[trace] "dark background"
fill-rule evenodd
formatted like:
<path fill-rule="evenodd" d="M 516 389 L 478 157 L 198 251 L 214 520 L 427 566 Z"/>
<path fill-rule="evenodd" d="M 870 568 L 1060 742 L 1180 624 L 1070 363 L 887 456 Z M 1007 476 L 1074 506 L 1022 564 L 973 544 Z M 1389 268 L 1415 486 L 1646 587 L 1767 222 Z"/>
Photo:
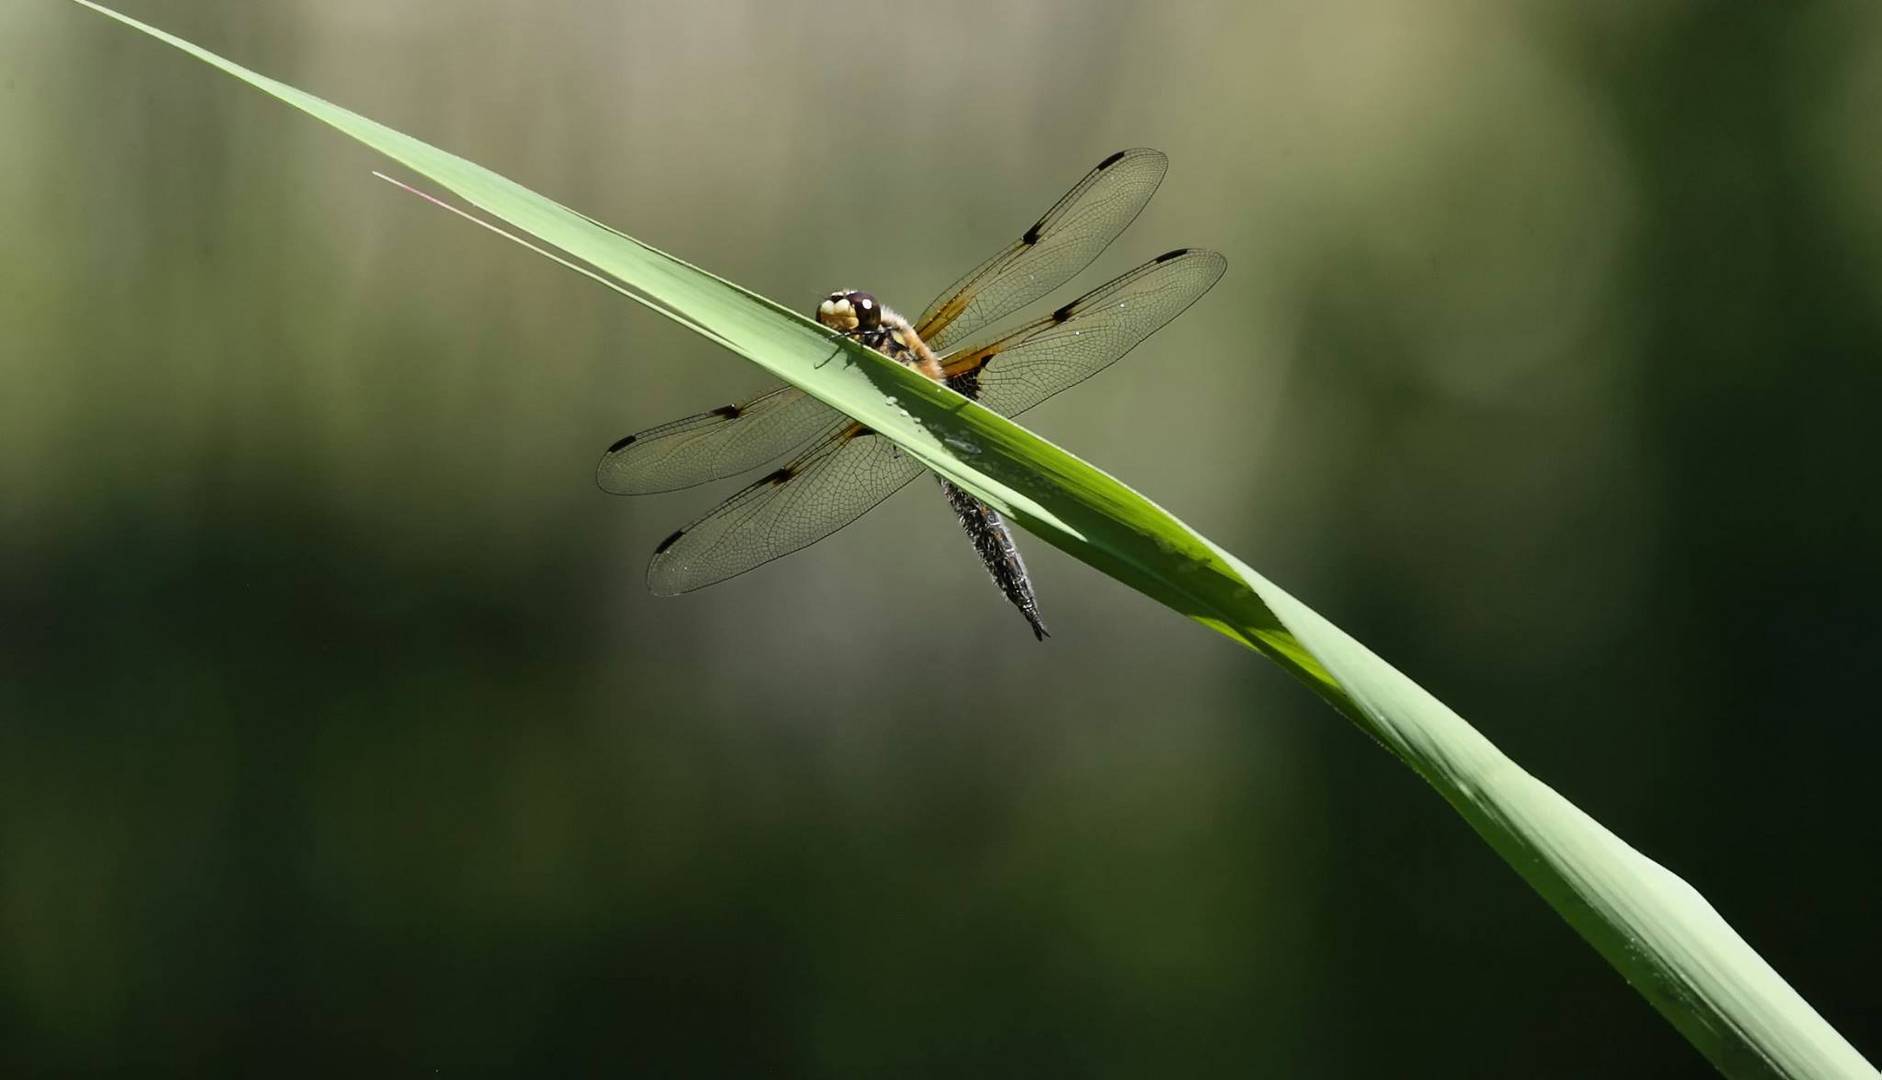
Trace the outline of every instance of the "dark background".
<path fill-rule="evenodd" d="M 1268 663 L 1023 536 L 1054 638 L 1040 646 L 989 585 L 935 493 L 919 487 L 810 551 L 700 595 L 655 600 L 640 585 L 652 544 L 725 492 L 611 500 L 590 481 L 597 454 L 617 436 L 763 387 L 755 369 L 631 305 L 372 180 L 373 154 L 200 64 L 70 5 L 16 0 L 0 11 L 0 1069 L 324 1069 L 349 1064 L 803 1074 L 1704 1075 L 1705 1063 L 1412 775 Z M 1173 157 L 1164 191 L 1083 286 L 1181 243 L 1226 251 L 1231 273 L 1204 302 L 1105 376 L 1030 414 L 1027 423 L 1138 487 L 1372 645 L 1584 809 L 1692 883 L 1860 1050 L 1879 1053 L 1875 690 L 1882 617 L 1874 416 L 1882 401 L 1882 9 L 1873 4 L 1529 3 L 1105 5 L 124 0 L 123 9 L 473 159 L 751 287 L 806 308 L 832 287 L 863 286 L 910 310 L 1011 236 L 1106 152 L 1150 143 Z"/>

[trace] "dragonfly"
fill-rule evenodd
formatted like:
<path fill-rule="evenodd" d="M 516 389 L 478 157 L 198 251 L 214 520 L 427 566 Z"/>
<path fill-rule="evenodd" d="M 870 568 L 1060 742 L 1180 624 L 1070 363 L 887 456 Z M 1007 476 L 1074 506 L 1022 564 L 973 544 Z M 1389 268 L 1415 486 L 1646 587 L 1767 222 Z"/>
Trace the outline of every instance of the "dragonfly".
<path fill-rule="evenodd" d="M 830 292 L 815 309 L 821 325 L 860 342 L 1005 416 L 1016 416 L 1112 364 L 1207 293 L 1227 268 L 1223 255 L 1199 247 L 1172 250 L 1017 328 L 999 331 L 996 324 L 1067 283 L 1090 264 L 1141 212 L 1166 175 L 1168 158 L 1157 150 L 1138 148 L 1113 153 L 1098 164 L 1018 237 L 943 291 L 916 319 L 908 320 L 863 290 Z M 647 571 L 648 589 L 658 595 L 676 595 L 716 584 L 815 543 L 844 527 L 928 470 L 888 439 L 793 386 L 781 388 L 626 436 L 608 447 L 596 470 L 601 489 L 624 496 L 668 492 L 746 473 L 777 460 L 785 461 L 657 545 Z M 1049 635 L 1012 531 L 998 512 L 938 475 L 941 491 L 996 585 L 1042 641 Z"/>

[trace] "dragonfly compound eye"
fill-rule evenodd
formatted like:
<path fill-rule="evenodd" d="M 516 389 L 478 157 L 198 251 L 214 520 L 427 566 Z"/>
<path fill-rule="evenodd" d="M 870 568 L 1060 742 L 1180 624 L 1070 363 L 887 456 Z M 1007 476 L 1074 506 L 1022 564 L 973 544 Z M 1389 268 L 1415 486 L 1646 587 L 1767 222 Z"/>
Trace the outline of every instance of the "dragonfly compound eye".
<path fill-rule="evenodd" d="M 853 308 L 845 293 L 836 293 L 826 298 L 818 307 L 816 317 L 821 324 L 840 332 L 849 332 L 856 328 L 858 322 Z"/>
<path fill-rule="evenodd" d="M 880 327 L 880 306 L 871 294 L 857 291 L 845 291 L 832 294 L 821 303 L 817 311 L 818 321 L 831 328 L 845 333 L 874 331 Z"/>
<path fill-rule="evenodd" d="M 857 329 L 866 332 L 873 331 L 879 328 L 881 323 L 880 305 L 870 293 L 853 291 L 846 296 L 857 321 Z"/>

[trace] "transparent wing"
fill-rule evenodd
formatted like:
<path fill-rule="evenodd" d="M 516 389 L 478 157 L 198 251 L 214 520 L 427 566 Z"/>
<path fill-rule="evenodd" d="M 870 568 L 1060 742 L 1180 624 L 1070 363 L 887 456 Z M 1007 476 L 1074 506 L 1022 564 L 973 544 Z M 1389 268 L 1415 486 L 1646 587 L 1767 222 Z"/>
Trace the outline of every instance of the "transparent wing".
<path fill-rule="evenodd" d="M 1106 283 L 1037 321 L 982 346 L 965 348 L 942 360 L 950 386 L 1005 416 L 1016 415 L 1109 366 L 1196 301 L 1213 286 L 1226 270 L 1226 259 L 1215 251 L 1179 248 Z"/>
<path fill-rule="evenodd" d="M 850 523 L 922 473 L 923 466 L 886 439 L 827 409 L 825 434 L 795 460 L 736 493 L 704 517 L 671 536 L 658 547 L 648 569 L 648 588 L 661 596 L 687 592 L 730 578 L 818 541 Z M 943 361 L 950 384 L 1003 414 L 1014 415 L 1105 368 L 1202 296 L 1223 274 L 1227 260 L 1213 251 L 1183 248 L 1140 266 L 1023 328 L 980 346 L 960 350 Z M 714 416 L 710 413 L 650 431 L 649 440 Z"/>
<path fill-rule="evenodd" d="M 816 542 L 855 520 L 922 472 L 924 467 L 890 441 L 847 420 L 839 429 L 785 467 L 763 477 L 660 544 L 648 568 L 648 587 L 659 596 L 691 591 L 730 578 Z"/>
<path fill-rule="evenodd" d="M 597 483 L 603 490 L 616 494 L 643 494 L 672 491 L 745 472 L 799 447 L 838 422 L 840 414 L 794 387 L 784 386 L 739 405 L 729 405 L 643 431 L 618 441 L 604 454 L 597 468 Z"/>
<path fill-rule="evenodd" d="M 917 332 L 930 347 L 940 352 L 1062 285 L 1091 262 L 1142 210 L 1167 172 L 1168 160 L 1160 151 L 1142 148 L 1116 152 L 1098 165 L 1054 205 L 1015 242 L 974 269 L 934 301 L 916 322 Z"/>

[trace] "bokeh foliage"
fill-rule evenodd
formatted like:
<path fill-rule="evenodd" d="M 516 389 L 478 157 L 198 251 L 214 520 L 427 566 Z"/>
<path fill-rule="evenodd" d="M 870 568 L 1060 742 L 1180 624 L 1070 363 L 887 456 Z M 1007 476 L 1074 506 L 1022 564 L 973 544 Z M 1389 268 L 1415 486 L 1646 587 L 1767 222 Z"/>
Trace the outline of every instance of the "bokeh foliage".
<path fill-rule="evenodd" d="M 657 539 L 672 506 L 595 506 L 591 491 L 543 482 L 623 429 L 713 400 L 730 367 L 546 276 L 436 229 L 405 221 L 362 182 L 360 236 L 336 243 L 323 206 L 363 165 L 72 29 L 45 31 L 126 70 L 113 134 L 57 128 L 18 202 L 20 371 L 7 594 L 21 640 L 5 852 L 22 1027 L 65 1054 L 149 1053 L 140 1019 L 210 1046 L 219 1032 L 324 1027 L 360 982 L 357 1050 L 453 1061 L 492 1047 L 577 1054 L 627 1024 L 649 1049 L 702 1054 L 681 1017 L 804 1067 L 877 1064 L 938 1047 L 1019 1064 L 1074 1052 L 1113 1068 L 1174 1058 L 1344 1072 L 1418 1052 L 1454 1064 L 1462 1014 L 1483 1068 L 1685 1059 L 1507 885 L 1460 831 L 1418 816 L 1419 792 L 1294 716 L 1291 694 L 1148 631 L 1109 641 L 1144 613 L 1048 558 L 1090 639 L 1068 656 L 1022 651 L 938 515 L 902 507 L 765 583 L 683 609 L 633 592 L 642 550 L 618 534 L 624 514 Z M 1232 221 L 1248 280 L 1210 331 L 1184 324 L 1040 423 L 1262 561 L 1471 714 L 1527 717 L 1497 738 L 1636 841 L 1662 834 L 1705 868 L 1644 844 L 1702 886 L 1832 1019 L 1861 993 L 1807 975 L 1846 956 L 1860 901 L 1831 869 L 1873 829 L 1830 781 L 1860 753 L 1857 651 L 1874 638 L 1857 550 L 1877 531 L 1859 497 L 1860 432 L 1834 423 L 1867 401 L 1857 274 L 1865 159 L 1836 140 L 1836 121 L 1864 91 L 1847 12 L 1739 30 L 1688 12 L 1584 24 L 1535 15 L 1450 30 L 1491 55 L 1466 77 L 1441 26 L 1355 40 L 1375 96 L 1295 66 L 1292 103 L 1324 109 L 1310 131 L 1270 101 L 1250 118 L 1304 163 L 1193 128 L 1162 140 L 1179 164 L 1248 182 L 1195 187 L 1132 234 L 1152 250 Z M 725 222 L 754 207 L 714 199 L 709 138 L 678 160 L 702 242 L 656 237 L 764 290 L 763 251 L 793 283 L 805 265 L 879 265 L 885 279 L 921 268 L 829 227 L 883 194 L 820 195 L 812 161 L 766 232 Z M 324 27 L 350 45 L 383 18 L 341 7 L 174 27 L 304 83 Z M 1796 124 L 1721 112 L 1710 130 L 1663 96 L 1780 49 Z M 1422 946 L 1461 994 L 1371 1041 L 1336 1035 L 1375 980 L 1410 979 Z M 956 241 L 931 206 L 1025 218 L 1018 179 L 976 190 L 910 163 L 906 244 Z M 1012 164 L 1149 123 L 1116 65 L 1090 76 L 1118 101 L 1059 100 L 1092 130 L 1010 131 Z M 1794 454 L 1787 485 L 1674 485 L 1696 447 L 1740 468 Z M 920 647 L 969 680 L 885 686 L 870 653 Z M 1135 442 L 1106 427 L 1109 394 L 1168 402 L 1169 431 Z M 1390 120 L 1412 84 L 1447 102 L 1461 80 L 1486 93 L 1408 133 Z M 357 98 L 350 102 L 479 158 L 504 129 L 417 123 Z M 1781 745 L 1810 776 L 1791 791 L 1730 797 Z M 552 949 L 501 962 L 529 929 L 574 935 L 594 974 Z M 1655 177 L 1657 123 L 1685 134 L 1687 182 Z M 199 152 L 135 154 L 139 132 L 176 118 Z M 1773 549 L 1710 580 L 1694 577 L 1723 540 Z M 1726 898 L 1773 875 L 1811 898 L 1775 890 L 1760 922 Z M 518 155 L 553 157 L 555 124 L 518 116 Z M 1739 124 L 1781 140 L 1775 162 L 1733 156 Z M 1801 540 L 1848 552 L 1813 590 Z M 1211 351 L 1236 368 L 1158 371 L 1153 360 Z M 1117 12 L 1077 30 L 1100 45 L 1140 26 Z M 909 973 L 906 1001 L 880 1000 L 874 964 Z M 692 381 L 660 377 L 662 341 L 700 369 Z M 1251 457 L 1194 467 L 1224 431 Z M 1484 969 L 1456 972 L 1455 937 L 1482 942 Z M 1796 961 L 1764 934 L 1827 935 Z M 1732 490 L 1722 532 L 1686 517 Z M 1711 299 L 1733 299 L 1713 337 L 1692 323 Z M 312 321 L 288 297 L 313 288 L 336 317 Z M 1786 313 L 1826 334 L 1783 351 Z M 1638 1045 L 1587 1046 L 1584 1032 L 1621 1025 Z M 1562 991 L 1538 990 L 1511 968 L 1564 972 Z M 118 184 L 74 206 L 72 173 Z M 534 995 L 496 1024 L 493 1003 L 511 985 Z M 1807 388 L 1815 416 L 1762 412 Z M 1745 264 L 1721 221 L 1765 242 Z M 631 187 L 644 142 L 615 145 Z M 1763 670 L 1768 695 L 1721 691 Z M 75 94 L 47 63 L 39 95 Z M 621 206 L 662 198 L 651 176 Z M 570 153 L 573 190 L 596 155 Z"/>

